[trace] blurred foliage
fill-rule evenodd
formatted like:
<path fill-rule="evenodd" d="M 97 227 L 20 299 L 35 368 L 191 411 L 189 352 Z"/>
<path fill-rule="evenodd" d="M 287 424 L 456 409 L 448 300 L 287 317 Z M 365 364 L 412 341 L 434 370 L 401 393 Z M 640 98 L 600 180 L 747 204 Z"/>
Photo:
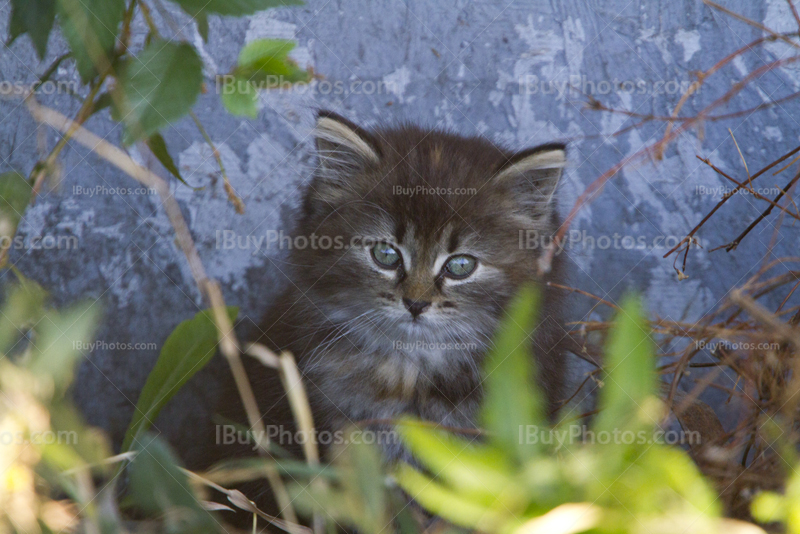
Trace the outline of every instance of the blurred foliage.
<path fill-rule="evenodd" d="M 398 427 L 405 443 L 426 469 L 425 473 L 409 465 L 400 465 L 395 475 L 399 484 L 425 508 L 460 526 L 493 533 L 528 532 L 710 532 L 753 526 L 720 518 L 720 507 L 715 495 L 685 452 L 652 439 L 665 412 L 656 394 L 653 345 L 637 299 L 625 299 L 607 345 L 605 375 L 599 401 L 599 413 L 588 432 L 577 432 L 567 424 L 551 427 L 544 415 L 538 395 L 531 387 L 531 366 L 527 349 L 537 294 L 528 288 L 517 297 L 498 333 L 497 342 L 486 363 L 487 400 L 482 422 L 489 431 L 486 441 L 467 440 L 409 419 Z M 595 440 L 582 439 L 591 434 Z"/>
<path fill-rule="evenodd" d="M 599 401 L 599 414 L 588 429 L 566 421 L 552 426 L 545 417 L 540 393 L 533 387 L 534 375 L 528 348 L 538 300 L 536 292 L 529 288 L 517 295 L 498 331 L 494 348 L 485 360 L 486 394 L 482 416 L 485 437 L 466 437 L 436 428 L 429 423 L 408 418 L 398 424 L 399 435 L 420 465 L 399 464 L 384 474 L 372 446 L 351 444 L 336 455 L 335 474 L 330 485 L 294 484 L 294 495 L 308 513 L 321 503 L 326 513 L 340 524 L 353 525 L 363 532 L 384 532 L 387 517 L 393 518 L 395 530 L 410 532 L 425 525 L 426 519 L 402 523 L 396 511 L 408 512 L 408 496 L 428 512 L 460 528 L 490 533 L 675 533 L 753 533 L 765 531 L 752 524 L 721 517 L 720 500 L 684 450 L 659 442 L 658 424 L 666 413 L 658 397 L 653 344 L 638 299 L 626 298 L 607 343 L 605 375 Z M 764 495 L 763 508 L 783 498 L 780 510 L 800 510 L 800 490 L 785 497 Z M 771 521 L 784 521 L 788 514 L 779 511 L 758 516 Z M 404 491 L 403 505 L 397 506 L 397 485 Z M 800 476 L 794 484 L 800 489 Z"/>
<path fill-rule="evenodd" d="M 18 282 L 5 284 L 5 300 L 0 313 L 0 487 L 0 533 L 26 533 L 76 531 L 112 533 L 130 531 L 130 525 L 119 511 L 114 463 L 133 458 L 130 469 L 130 494 L 124 505 L 164 524 L 163 532 L 214 532 L 219 528 L 216 519 L 201 506 L 172 453 L 156 437 L 142 437 L 147 446 L 126 455 L 113 456 L 105 433 L 86 425 L 69 401 L 67 393 L 76 366 L 91 341 L 100 310 L 96 302 L 79 303 L 60 312 L 48 307 L 45 290 L 15 270 Z"/>
<path fill-rule="evenodd" d="M 309 81 L 309 73 L 298 68 L 288 56 L 295 45 L 292 41 L 273 39 L 258 39 L 247 44 L 241 51 L 236 65 L 230 74 L 221 77 L 220 81 L 222 102 L 231 114 L 255 118 L 258 113 L 258 89 L 275 88 L 283 89 L 293 83 Z"/>
<path fill-rule="evenodd" d="M 129 144 L 136 140 L 150 137 L 171 122 L 187 114 L 200 93 L 203 79 L 202 72 L 202 61 L 193 46 L 185 43 L 179 44 L 153 39 L 138 55 L 123 62 L 118 70 L 118 82 L 115 89 L 117 105 L 113 109 L 112 117 L 127 126 L 123 142 Z"/>
<path fill-rule="evenodd" d="M 17 227 L 30 200 L 32 193 L 32 188 L 25 178 L 16 172 L 12 171 L 0 174 L 0 267 L 5 265 L 8 253 L 16 234 Z"/>
<path fill-rule="evenodd" d="M 291 459 L 256 458 L 231 462 L 203 478 L 184 471 L 169 448 L 146 430 L 161 408 L 216 350 L 217 336 L 208 310 L 178 325 L 165 344 L 139 400 L 124 453 L 113 457 L 105 434 L 84 424 L 65 398 L 75 366 L 90 339 L 98 315 L 96 302 L 79 304 L 60 312 L 50 309 L 41 286 L 17 273 L 18 283 L 9 285 L 0 319 L 0 449 L 0 532 L 57 532 L 64 529 L 103 532 L 138 531 L 137 524 L 149 521 L 151 530 L 175 533 L 219 531 L 221 522 L 198 497 L 190 478 L 222 491 L 235 506 L 266 518 L 243 494 L 215 485 L 258 479 L 268 463 L 289 479 L 288 491 L 298 510 L 319 517 L 329 528 L 347 526 L 364 533 L 393 531 L 414 534 L 430 527 L 431 520 L 449 528 L 495 533 L 578 533 L 764 532 L 753 524 L 722 518 L 718 498 L 684 450 L 658 442 L 656 431 L 665 411 L 657 396 L 653 346 L 637 299 L 626 298 L 607 343 L 607 368 L 599 401 L 600 412 L 589 429 L 595 439 L 588 440 L 569 423 L 552 426 L 545 416 L 527 350 L 537 305 L 536 292 L 526 288 L 512 303 L 485 364 L 487 394 L 480 420 L 486 433 L 466 436 L 435 428 L 431 423 L 406 418 L 397 423 L 398 434 L 416 462 L 385 467 L 376 446 L 358 443 L 333 448 L 333 465 L 318 466 Z M 788 532 L 800 532 L 800 475 L 791 475 L 784 494 L 765 492 L 755 498 L 752 514 L 761 521 L 787 525 Z M 114 465 L 129 462 L 126 479 Z M 122 492 L 115 488 L 119 480 L 127 480 Z M 234 320 L 238 310 L 231 308 L 228 315 Z"/>

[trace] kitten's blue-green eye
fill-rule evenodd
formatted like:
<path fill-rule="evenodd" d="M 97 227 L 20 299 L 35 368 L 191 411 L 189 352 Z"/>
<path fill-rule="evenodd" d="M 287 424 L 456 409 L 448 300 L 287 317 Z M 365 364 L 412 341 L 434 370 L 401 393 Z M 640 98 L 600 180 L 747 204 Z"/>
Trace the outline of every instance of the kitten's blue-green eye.
<path fill-rule="evenodd" d="M 400 252 L 392 246 L 386 243 L 379 243 L 372 247 L 371 252 L 374 260 L 379 266 L 388 269 L 392 269 L 396 268 L 400 265 L 401 259 Z"/>
<path fill-rule="evenodd" d="M 474 257 L 466 255 L 458 255 L 450 258 L 445 265 L 445 274 L 452 278 L 459 279 L 465 278 L 474 272 L 477 265 L 477 261 Z"/>

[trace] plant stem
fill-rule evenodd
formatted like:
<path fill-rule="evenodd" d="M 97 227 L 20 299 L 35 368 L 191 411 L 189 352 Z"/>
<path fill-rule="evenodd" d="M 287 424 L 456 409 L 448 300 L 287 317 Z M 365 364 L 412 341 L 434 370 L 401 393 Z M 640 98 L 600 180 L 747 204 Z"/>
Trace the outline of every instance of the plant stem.
<path fill-rule="evenodd" d="M 95 98 L 107 75 L 104 72 L 93 85 L 72 123 L 72 127 L 66 131 L 62 137 L 48 155 L 44 161 L 37 164 L 31 174 L 29 181 L 33 181 L 31 204 L 35 203 L 35 199 L 41 188 L 45 178 L 53 168 L 60 153 L 74 133 L 78 126 L 84 123 L 91 114 Z"/>
<path fill-rule="evenodd" d="M 188 113 L 194 121 L 198 129 L 211 149 L 214 157 L 220 169 L 224 184 L 224 188 L 228 198 L 233 205 L 238 214 L 244 214 L 245 210 L 244 202 L 238 196 L 231 185 L 218 150 L 197 116 L 192 110 Z"/>
<path fill-rule="evenodd" d="M 212 151 L 212 153 L 220 169 L 224 184 L 224 188 L 229 200 L 233 205 L 237 214 L 244 214 L 245 210 L 245 204 L 236 193 L 231 184 L 220 155 L 213 141 L 197 116 L 193 111 L 189 111 L 189 115 L 193 120 L 197 128 Z M 153 19 L 149 7 L 144 2 L 140 2 L 140 8 L 143 14 L 147 24 L 153 34 L 160 38 L 160 33 Z"/>
<path fill-rule="evenodd" d="M 145 186 L 155 189 L 161 197 L 164 209 L 175 231 L 178 246 L 185 255 L 196 284 L 211 306 L 214 320 L 219 336 L 219 348 L 229 365 L 248 417 L 248 421 L 256 436 L 267 436 L 252 388 L 241 360 L 239 343 L 228 315 L 220 287 L 216 280 L 209 278 L 202 263 L 181 210 L 166 181 L 148 169 L 137 164 L 123 151 L 53 109 L 41 106 L 30 93 L 26 99 L 29 111 L 36 121 L 66 133 L 70 130 L 74 139 Z M 295 525 L 299 523 L 284 483 L 273 465 L 266 469 L 267 477 L 286 521 Z M 259 441 L 259 453 L 266 452 L 265 447 Z"/>

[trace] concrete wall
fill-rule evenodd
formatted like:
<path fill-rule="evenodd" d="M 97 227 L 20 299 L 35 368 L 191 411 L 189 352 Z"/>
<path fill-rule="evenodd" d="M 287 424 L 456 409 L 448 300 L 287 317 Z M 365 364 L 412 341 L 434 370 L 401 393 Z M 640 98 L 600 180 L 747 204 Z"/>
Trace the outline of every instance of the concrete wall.
<path fill-rule="evenodd" d="M 225 196 L 215 161 L 190 119 L 164 130 L 167 144 L 192 188 L 172 182 L 209 273 L 222 282 L 227 302 L 241 306 L 243 316 L 258 317 L 284 282 L 280 251 L 273 249 L 225 250 L 217 243 L 221 230 L 258 236 L 287 227 L 312 160 L 309 135 L 316 107 L 331 108 L 364 125 L 406 120 L 486 137 L 517 149 L 557 139 L 570 140 L 570 166 L 560 191 L 559 207 L 566 213 L 584 187 L 615 163 L 659 137 L 664 127 L 654 122 L 615 137 L 609 135 L 633 122 L 620 115 L 586 109 L 583 95 L 562 88 L 573 82 L 609 106 L 657 116 L 670 114 L 695 70 L 705 69 L 762 33 L 694 1 L 592 0 L 446 2 L 433 0 L 309 0 L 304 7 L 271 11 L 240 19 L 211 17 L 210 41 L 204 45 L 191 22 L 181 33 L 202 49 L 210 89 L 194 107 L 221 153 L 232 182 L 246 203 L 246 214 L 237 215 Z M 77 245 L 68 249 L 13 251 L 12 262 L 50 291 L 59 305 L 85 297 L 100 298 L 105 311 L 98 344 L 80 368 L 74 394 L 87 419 L 121 438 L 142 385 L 159 351 L 136 343 L 161 345 L 173 327 L 204 306 L 156 195 L 134 190 L 138 184 L 82 148 L 69 146 L 63 153 L 61 185 L 44 193 L 26 213 L 19 233 L 24 236 L 76 236 Z M 754 273 L 773 233 L 775 216 L 747 237 L 746 245 L 733 253 L 707 251 L 733 238 L 765 205 L 743 195 L 731 201 L 699 235 L 706 249 L 690 253 L 687 281 L 679 282 L 664 249 L 649 247 L 656 236 L 683 236 L 721 196 L 702 192 L 728 185 L 694 157 L 708 157 L 723 169 L 742 178 L 741 161 L 726 129 L 732 128 L 752 170 L 760 167 L 798 144 L 798 103 L 794 101 L 747 116 L 706 125 L 702 136 L 692 131 L 673 143 L 660 163 L 647 162 L 628 168 L 610 182 L 596 202 L 581 212 L 572 228 L 594 238 L 617 235 L 645 239 L 646 249 L 570 245 L 574 285 L 613 300 L 631 287 L 643 293 L 651 310 L 663 317 L 693 319 L 713 308 L 732 286 Z M 294 38 L 299 43 L 293 57 L 325 78 L 312 87 L 261 95 L 261 114 L 254 120 L 233 118 L 222 108 L 210 75 L 229 71 L 245 42 L 268 37 Z M 0 171 L 16 168 L 27 174 L 38 159 L 36 126 L 19 101 L 0 100 Z M 167 408 L 156 426 L 175 442 L 188 443 L 212 396 L 213 369 L 200 374 Z M 692 114 L 718 97 L 750 71 L 791 51 L 785 44 L 771 43 L 743 56 L 718 75 L 683 111 Z M 51 40 L 48 61 L 39 64 L 26 37 L 0 52 L 0 79 L 29 84 L 65 47 L 60 37 Z M 732 100 L 728 111 L 743 110 L 799 90 L 800 69 L 777 69 Z M 730 0 L 725 6 L 780 31 L 792 31 L 794 22 L 784 0 Z M 122 132 L 104 112 L 87 122 L 90 129 L 118 144 Z M 777 236 L 776 257 L 800 251 L 798 230 L 787 227 Z M 44 103 L 74 115 L 80 102 L 64 94 L 41 97 Z M 592 302 L 576 297 L 572 318 L 585 318 Z M 77 80 L 73 64 L 65 62 L 56 79 Z M 9 5 L 0 6 L 0 36 L 7 33 Z M 167 175 L 153 159 L 132 148 L 131 155 Z M 147 30 L 139 19 L 134 26 L 134 43 L 141 43 Z M 43 133 L 50 148 L 58 137 L 50 131 Z M 761 185 L 773 187 L 777 180 L 767 177 Z"/>

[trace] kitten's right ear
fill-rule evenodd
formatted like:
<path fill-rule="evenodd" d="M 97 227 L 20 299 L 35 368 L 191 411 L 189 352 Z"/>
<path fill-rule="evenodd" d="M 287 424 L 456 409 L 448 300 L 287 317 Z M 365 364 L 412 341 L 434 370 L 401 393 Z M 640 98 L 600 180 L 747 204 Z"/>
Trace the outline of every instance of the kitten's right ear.
<path fill-rule="evenodd" d="M 371 134 L 344 118 L 330 111 L 319 110 L 314 131 L 320 175 L 325 179 L 342 180 L 371 164 L 377 164 L 380 159 L 380 152 L 377 144 Z"/>
<path fill-rule="evenodd" d="M 553 197 L 567 160 L 565 146 L 560 143 L 552 143 L 534 147 L 515 154 L 506 160 L 497 171 L 494 180 L 498 183 L 504 182 L 510 185 L 510 189 L 522 212 L 535 220 L 549 220 L 554 207 Z"/>

